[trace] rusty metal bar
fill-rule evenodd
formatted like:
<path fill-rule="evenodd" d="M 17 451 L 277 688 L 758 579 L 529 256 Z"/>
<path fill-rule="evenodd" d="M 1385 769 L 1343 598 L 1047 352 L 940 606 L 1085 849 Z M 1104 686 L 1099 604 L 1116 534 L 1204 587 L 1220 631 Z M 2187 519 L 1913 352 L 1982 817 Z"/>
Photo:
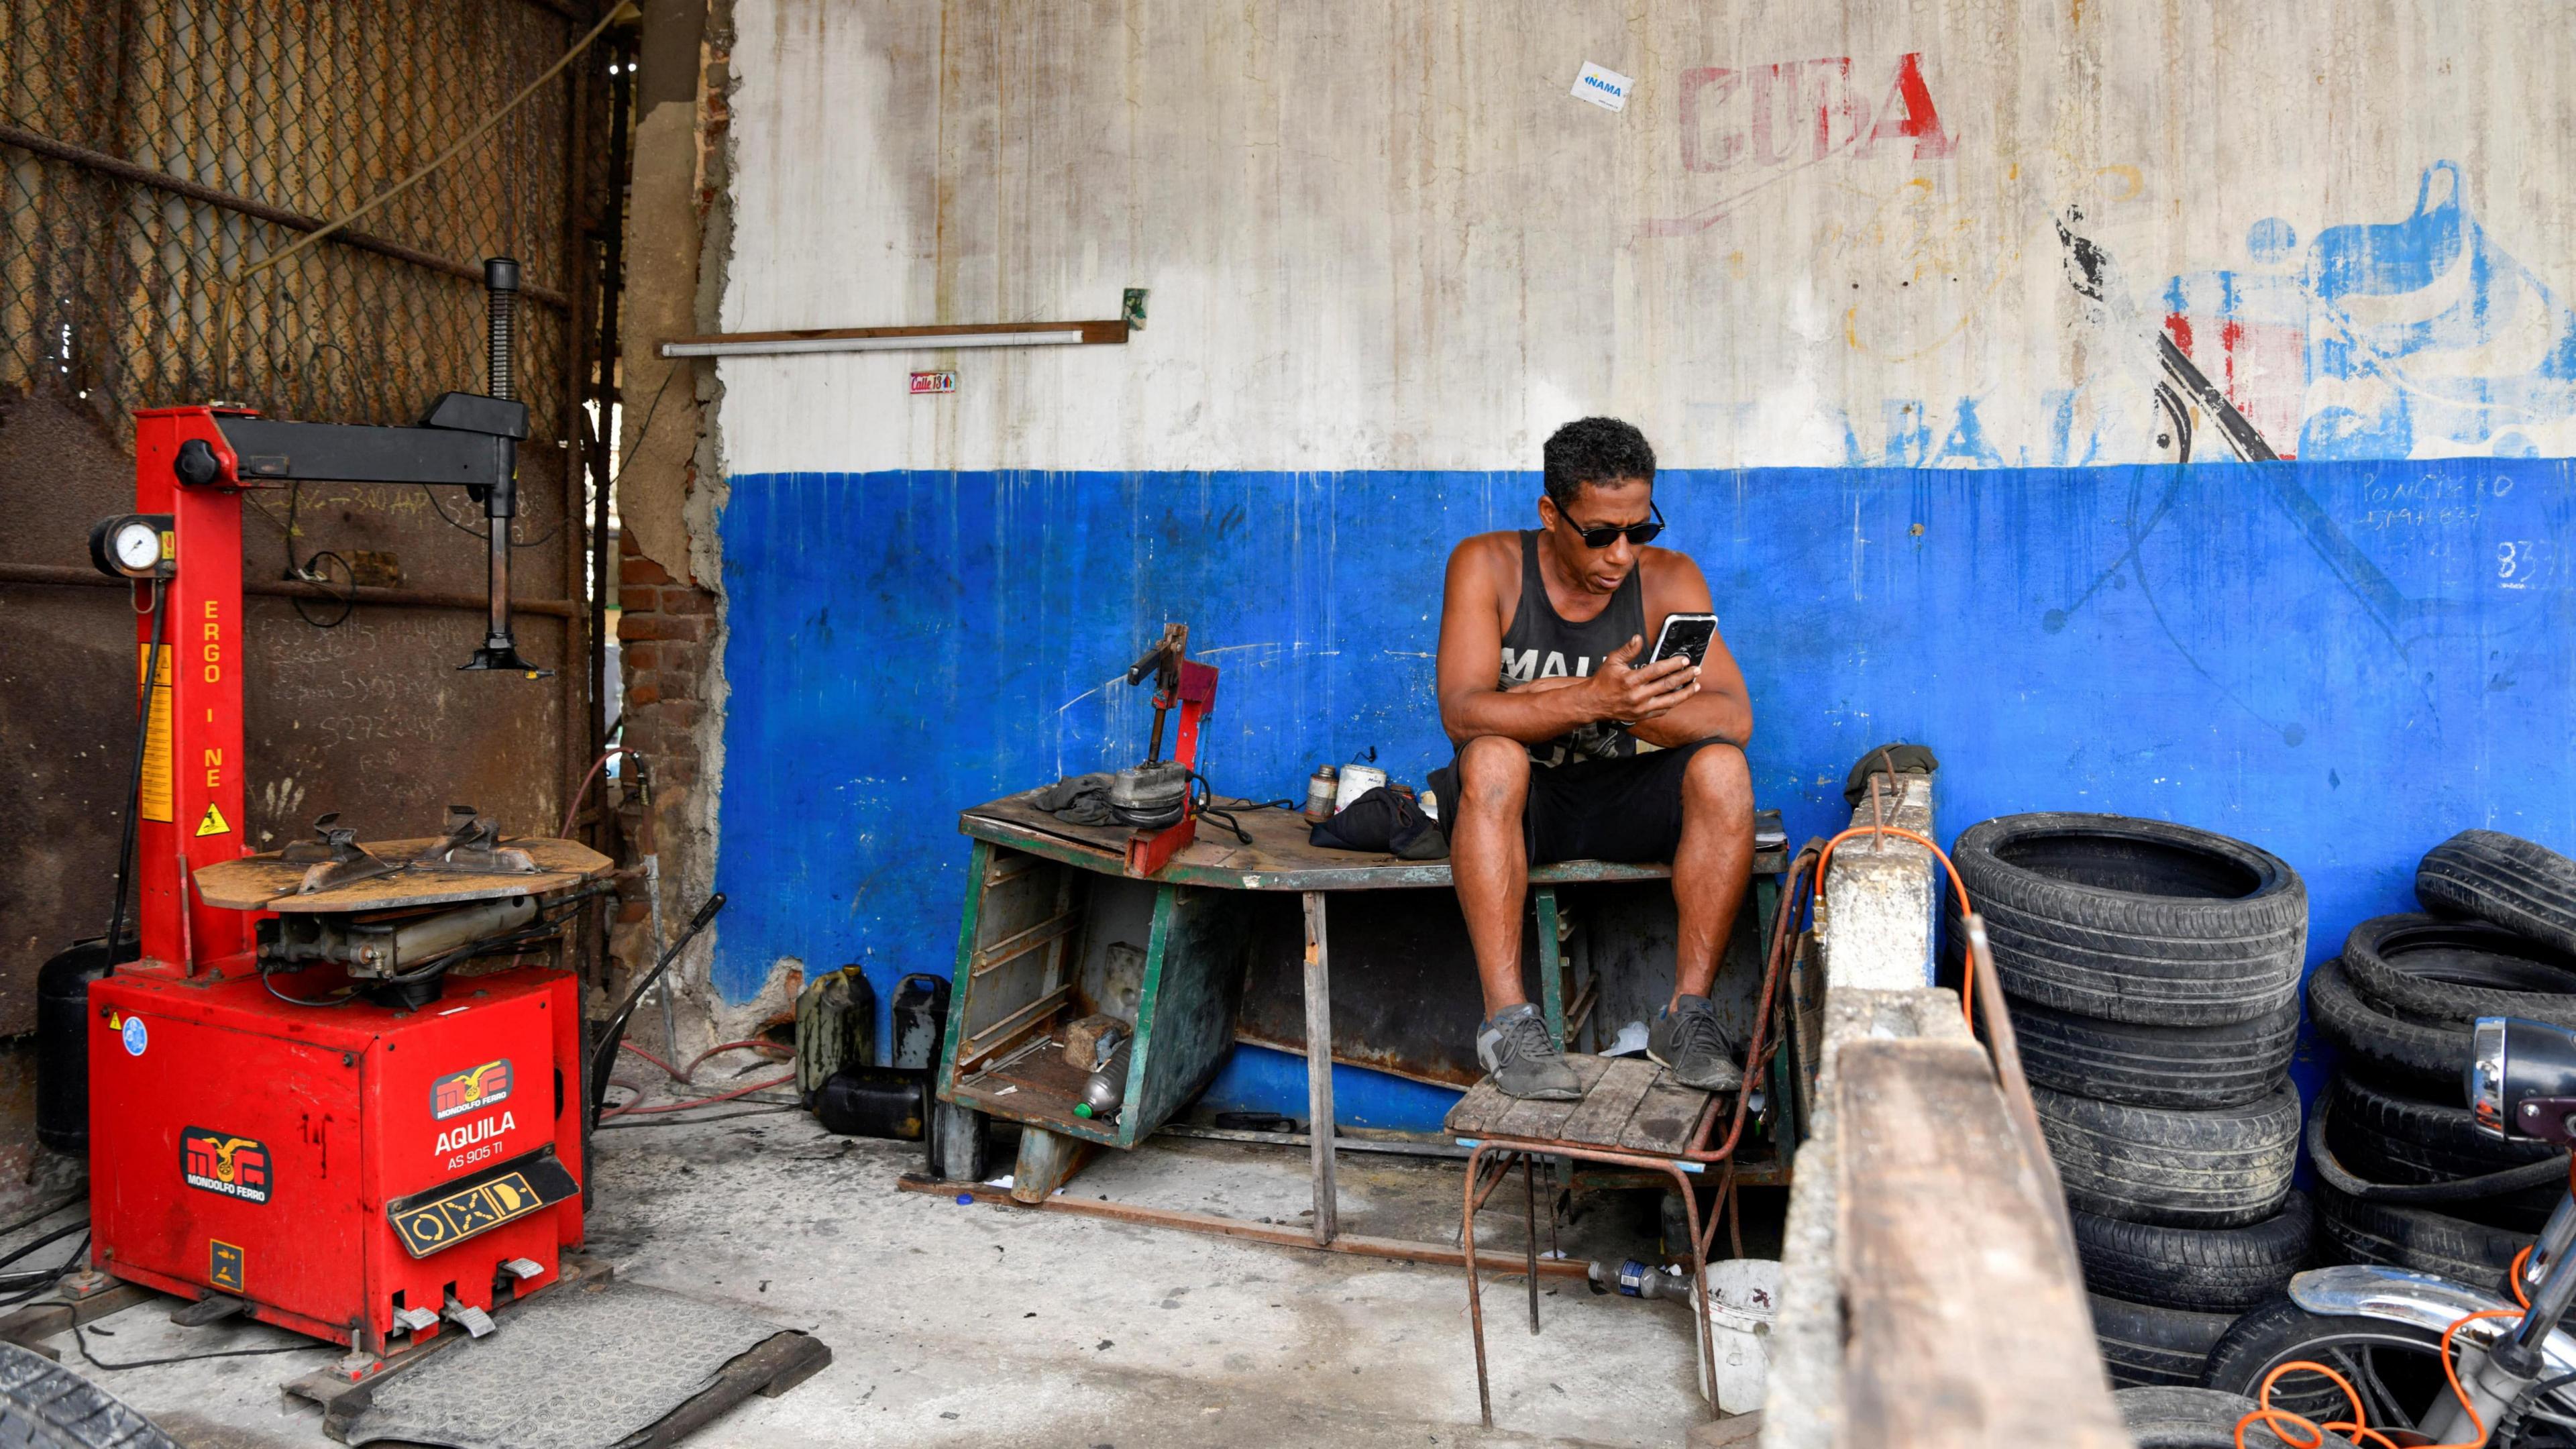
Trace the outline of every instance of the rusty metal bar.
<path fill-rule="evenodd" d="M 365 586 L 354 586 L 337 590 L 297 580 L 245 579 L 243 592 L 253 595 L 304 599 L 318 602 L 403 607 L 450 608 L 482 612 L 488 606 L 485 596 Z M 0 563 L 0 585 L 18 585 L 129 588 L 129 584 L 80 567 Z M 513 610 L 567 619 L 574 617 L 580 605 L 575 601 L 555 599 L 513 599 Z"/>
<path fill-rule="evenodd" d="M 0 122 L 0 143 L 138 184 L 145 185 L 306 233 L 323 230 L 328 221 L 226 192 L 105 153 L 67 143 L 20 127 Z M 480 284 L 484 275 L 479 263 L 458 262 L 369 233 L 344 228 L 328 238 L 346 245 Z M 561 311 L 570 309 L 570 299 L 554 289 L 531 283 L 523 284 L 522 293 Z"/>
<path fill-rule="evenodd" d="M 979 1183 L 943 1182 L 908 1175 L 898 1179 L 897 1190 L 942 1196 L 971 1195 L 976 1201 L 1043 1211 L 1068 1213 L 1148 1226 L 1185 1230 L 1282 1246 L 1452 1267 L 1465 1266 L 1462 1249 L 1406 1240 L 1343 1233 L 1328 1244 L 1317 1244 L 1308 1230 L 1300 1227 L 1265 1225 L 1209 1214 L 1090 1199 L 1071 1194 L 1052 1195 L 1042 1204 L 1018 1204 L 1006 1190 Z M 1541 1277 L 1580 1278 L 1589 1276 L 1588 1261 L 1546 1258 L 1537 1265 Z M 1485 1267 L 1510 1273 L 1523 1270 L 1522 1256 L 1487 1252 L 1482 1260 Z"/>

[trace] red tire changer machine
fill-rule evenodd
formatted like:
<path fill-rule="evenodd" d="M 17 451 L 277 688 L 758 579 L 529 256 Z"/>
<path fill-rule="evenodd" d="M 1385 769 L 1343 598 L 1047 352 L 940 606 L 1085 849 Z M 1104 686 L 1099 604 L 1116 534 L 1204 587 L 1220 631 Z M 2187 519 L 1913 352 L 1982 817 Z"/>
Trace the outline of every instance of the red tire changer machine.
<path fill-rule="evenodd" d="M 281 422 L 218 404 L 137 413 L 136 514 L 104 521 L 93 533 L 94 560 L 151 597 L 138 625 L 142 752 L 135 817 L 140 956 L 91 986 L 88 1017 L 93 1271 L 65 1281 L 75 1294 L 119 1279 L 197 1300 L 177 1317 L 199 1323 L 239 1313 L 352 1348 L 351 1375 L 454 1324 L 481 1336 L 493 1309 L 556 1281 L 563 1253 L 581 1243 L 584 1110 L 577 978 L 554 956 L 561 921 L 611 862 L 573 841 L 502 838 L 490 819 L 457 805 L 440 836 L 366 843 L 325 815 L 315 839 L 262 855 L 245 849 L 243 492 L 306 480 L 468 486 L 489 519 L 489 631 L 465 670 L 539 677 L 513 644 L 507 587 L 517 447 L 528 417 L 511 386 L 517 264 L 489 261 L 492 394 L 445 393 L 415 427 Z"/>

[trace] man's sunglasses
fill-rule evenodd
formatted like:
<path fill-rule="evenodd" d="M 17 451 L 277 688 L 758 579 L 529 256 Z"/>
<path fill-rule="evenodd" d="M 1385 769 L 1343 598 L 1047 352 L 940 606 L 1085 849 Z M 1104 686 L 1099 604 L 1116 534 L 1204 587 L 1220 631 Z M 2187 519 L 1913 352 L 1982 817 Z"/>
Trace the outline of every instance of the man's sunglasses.
<path fill-rule="evenodd" d="M 1574 524 L 1571 519 L 1565 519 L 1568 528 L 1576 534 L 1587 548 L 1597 550 L 1611 546 L 1615 539 L 1624 534 L 1633 546 L 1643 546 L 1658 536 L 1665 526 L 1658 504 L 1650 500 L 1651 521 L 1625 526 L 1611 525 L 1587 528 Z"/>

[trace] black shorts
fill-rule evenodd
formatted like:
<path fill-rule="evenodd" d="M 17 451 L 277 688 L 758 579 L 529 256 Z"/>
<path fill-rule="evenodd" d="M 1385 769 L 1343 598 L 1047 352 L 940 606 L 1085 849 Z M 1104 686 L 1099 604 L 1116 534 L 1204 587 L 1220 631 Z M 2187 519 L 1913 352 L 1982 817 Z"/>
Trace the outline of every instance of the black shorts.
<path fill-rule="evenodd" d="M 1584 760 L 1552 767 L 1533 764 L 1523 824 L 1530 865 L 1582 859 L 1627 863 L 1670 863 L 1677 848 L 1683 827 L 1683 791 L 1687 765 L 1700 748 L 1729 742 L 1714 738 L 1683 746 L 1648 751 L 1622 758 Z M 1455 766 L 1439 773 L 1447 776 L 1443 804 L 1457 798 Z"/>

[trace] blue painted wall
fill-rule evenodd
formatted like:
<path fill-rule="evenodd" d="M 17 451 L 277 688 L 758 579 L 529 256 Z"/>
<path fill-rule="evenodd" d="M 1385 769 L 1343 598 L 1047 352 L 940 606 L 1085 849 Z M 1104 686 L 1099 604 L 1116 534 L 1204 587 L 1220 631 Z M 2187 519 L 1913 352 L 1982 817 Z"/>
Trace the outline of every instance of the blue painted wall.
<path fill-rule="evenodd" d="M 2181 820 L 2243 837 L 2280 853 L 2306 876 L 2314 906 L 2310 959 L 2328 959 L 2355 920 L 2412 906 L 2411 871 L 2425 847 L 2475 824 L 2576 848 L 2576 596 L 2570 590 L 2576 479 L 2561 460 L 2474 460 L 2071 469 L 1667 471 L 1657 487 L 1675 545 L 1701 561 L 1754 697 L 1756 790 L 1800 838 L 1840 823 L 1843 773 L 1864 748 L 1896 737 L 1929 742 L 1942 758 L 1943 835 L 1994 814 L 2036 809 L 2103 810 Z M 1201 767 L 1224 793 L 1297 796 L 1310 769 L 1372 748 L 1399 777 L 1417 780 L 1447 757 L 1431 693 L 1441 564 L 1455 538 L 1530 520 L 1538 485 L 1532 473 L 1388 472 L 1183 474 L 913 472 L 736 475 L 722 525 L 730 687 L 717 885 L 735 901 L 720 927 L 714 981 L 730 999 L 748 997 L 783 956 L 816 968 L 863 961 L 883 1000 L 903 972 L 950 968 L 967 852 L 954 812 L 1011 790 L 1139 757 L 1152 712 L 1117 676 L 1166 619 L 1191 623 L 1193 652 L 1224 670 Z M 1239 1061 L 1221 1084 L 1232 1098 L 1302 1114 L 1302 1085 L 1267 1064 Z M 1397 1091 L 1370 1107 L 1396 1126 L 1427 1109 Z"/>

